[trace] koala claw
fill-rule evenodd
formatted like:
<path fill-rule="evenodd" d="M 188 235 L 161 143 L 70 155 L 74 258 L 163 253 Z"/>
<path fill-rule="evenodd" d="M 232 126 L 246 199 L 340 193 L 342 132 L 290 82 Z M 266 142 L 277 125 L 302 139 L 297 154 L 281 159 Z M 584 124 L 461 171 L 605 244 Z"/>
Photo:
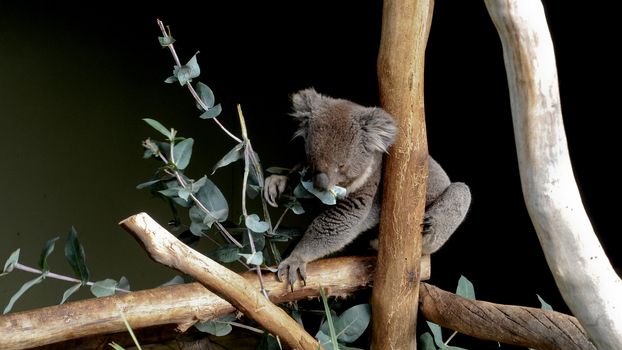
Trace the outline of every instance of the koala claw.
<path fill-rule="evenodd" d="M 427 234 L 431 233 L 431 232 L 433 228 L 433 220 L 431 216 L 427 213 L 425 213 L 424 218 L 422 224 L 423 233 L 424 235 Z"/>
<path fill-rule="evenodd" d="M 279 281 L 284 281 L 290 285 L 292 292 L 295 283 L 298 279 L 298 274 L 300 274 L 300 277 L 303 283 L 306 285 L 306 268 L 307 262 L 300 258 L 291 256 L 284 260 L 279 264 L 277 273 L 277 277 Z M 285 280 L 286 275 L 287 279 Z"/>
<path fill-rule="evenodd" d="M 286 188 L 288 177 L 281 175 L 271 175 L 265 179 L 264 186 L 264 191 L 263 195 L 268 204 L 274 207 L 278 207 L 276 201 L 285 190 Z"/>

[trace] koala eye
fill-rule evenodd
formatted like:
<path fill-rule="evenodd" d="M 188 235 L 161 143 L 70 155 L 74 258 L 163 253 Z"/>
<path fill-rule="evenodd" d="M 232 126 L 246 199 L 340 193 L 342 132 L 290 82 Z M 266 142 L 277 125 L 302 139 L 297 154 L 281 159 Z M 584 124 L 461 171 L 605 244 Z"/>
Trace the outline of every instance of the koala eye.
<path fill-rule="evenodd" d="M 338 165 L 339 170 L 344 170 L 346 167 L 347 166 L 343 163 L 342 163 Z"/>

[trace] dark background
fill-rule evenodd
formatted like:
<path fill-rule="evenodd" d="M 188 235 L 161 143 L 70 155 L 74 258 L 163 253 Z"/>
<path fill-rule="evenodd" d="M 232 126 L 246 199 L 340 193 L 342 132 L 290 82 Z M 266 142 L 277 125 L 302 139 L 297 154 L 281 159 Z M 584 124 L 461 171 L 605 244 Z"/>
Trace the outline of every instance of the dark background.
<path fill-rule="evenodd" d="M 173 276 L 172 272 L 151 262 L 133 240 L 117 226 L 117 222 L 139 211 L 147 211 L 164 224 L 170 217 L 166 205 L 133 187 L 150 177 L 157 163 L 142 160 L 141 139 L 156 135 L 140 118 L 152 117 L 197 140 L 189 174 L 198 178 L 235 144 L 212 123 L 200 120 L 186 89 L 162 83 L 171 73 L 173 62 L 168 51 L 158 47 L 156 17 L 170 25 L 183 63 L 199 50 L 200 80 L 210 86 L 225 109 L 219 119 L 238 135 L 235 103 L 242 104 L 251 138 L 265 166 L 290 166 L 299 160 L 301 143 L 289 140 L 296 126 L 288 116 L 290 93 L 311 86 L 330 96 L 347 98 L 364 105 L 379 104 L 375 68 L 381 21 L 381 1 L 218 2 L 147 4 L 131 9 L 126 2 L 86 5 L 28 4 L 0 1 L 0 178 L 3 188 L 0 203 L 0 261 L 21 247 L 21 262 L 34 266 L 44 241 L 76 227 L 85 246 L 93 280 L 127 276 L 135 289 L 151 288 Z M 427 51 L 425 86 L 426 117 L 429 149 L 453 179 L 470 184 L 474 200 L 469 216 L 451 241 L 433 257 L 432 283 L 446 290 L 454 290 L 460 274 L 473 281 L 478 300 L 539 307 L 537 293 L 559 311 L 568 311 L 555 286 L 523 203 L 515 152 L 508 93 L 500 42 L 482 1 L 437 1 Z M 575 174 L 587 211 L 613 265 L 622 266 L 614 223 L 621 188 L 610 179 L 619 147 L 612 122 L 619 116 L 619 27 L 613 10 L 564 1 L 544 2 L 555 47 L 564 119 Z M 67 284 L 45 280 L 45 285 L 36 286 L 16 304 L 15 311 L 58 303 Z M 234 218 L 239 214 L 239 165 L 220 170 L 213 178 L 230 200 Z M 3 308 L 20 284 L 35 275 L 16 272 L 0 280 L 0 304 Z M 52 271 L 70 274 L 59 245 L 52 260 Z M 496 343 L 476 343 L 478 348 L 498 348 Z M 451 344 L 469 344 L 462 337 Z"/>

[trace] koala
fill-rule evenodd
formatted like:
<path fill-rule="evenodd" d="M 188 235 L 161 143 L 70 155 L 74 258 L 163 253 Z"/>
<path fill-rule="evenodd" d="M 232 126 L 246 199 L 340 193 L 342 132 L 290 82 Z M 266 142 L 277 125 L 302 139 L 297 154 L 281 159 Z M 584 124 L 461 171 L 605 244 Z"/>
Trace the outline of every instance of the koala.
<path fill-rule="evenodd" d="M 337 99 L 319 94 L 312 87 L 298 92 L 292 96 L 293 116 L 300 124 L 294 136 L 304 138 L 308 166 L 311 172 L 314 187 L 319 190 L 328 191 L 337 185 L 347 189 L 346 197 L 339 200 L 314 219 L 289 256 L 278 265 L 277 277 L 293 286 L 299 276 L 305 282 L 307 263 L 341 250 L 363 232 L 377 225 L 380 217 L 381 193 L 381 181 L 383 154 L 387 153 L 396 136 L 397 128 L 392 116 L 380 108 L 364 107 L 344 99 Z M 468 186 L 460 182 L 451 182 L 443 169 L 433 158 L 429 157 L 429 174 L 427 182 L 426 205 L 423 227 L 423 254 L 431 254 L 441 248 L 465 218 L 471 202 L 471 194 Z M 286 191 L 288 176 L 272 175 L 265 179 L 263 196 L 270 205 L 276 207 L 278 198 Z"/>

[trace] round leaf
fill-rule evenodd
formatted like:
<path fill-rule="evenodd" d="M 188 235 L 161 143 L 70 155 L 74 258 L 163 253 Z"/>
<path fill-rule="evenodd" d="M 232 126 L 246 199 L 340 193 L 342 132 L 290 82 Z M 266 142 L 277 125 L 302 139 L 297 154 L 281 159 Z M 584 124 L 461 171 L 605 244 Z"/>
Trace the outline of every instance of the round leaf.
<path fill-rule="evenodd" d="M 102 297 L 114 295 L 117 286 L 117 282 L 112 279 L 106 279 L 101 281 L 96 282 L 92 285 L 90 289 L 92 294 L 98 297 Z"/>
<path fill-rule="evenodd" d="M 257 214 L 251 214 L 246 217 L 245 222 L 246 227 L 253 231 L 254 232 L 261 233 L 266 232 L 269 228 L 269 226 L 267 222 L 261 221 Z"/>
<path fill-rule="evenodd" d="M 1 276 L 9 273 L 13 270 L 19 259 L 20 249 L 17 249 L 12 253 L 6 261 L 4 267 L 3 271 L 0 275 Z"/>
<path fill-rule="evenodd" d="M 200 82 L 198 82 L 197 85 L 197 90 L 201 100 L 208 108 L 209 109 L 214 106 L 215 100 L 215 98 L 212 90 L 207 85 Z"/>
<path fill-rule="evenodd" d="M 192 153 L 192 148 L 194 141 L 191 137 L 180 142 L 174 146 L 173 154 L 175 162 L 176 167 L 181 170 L 185 169 L 189 164 Z"/>

